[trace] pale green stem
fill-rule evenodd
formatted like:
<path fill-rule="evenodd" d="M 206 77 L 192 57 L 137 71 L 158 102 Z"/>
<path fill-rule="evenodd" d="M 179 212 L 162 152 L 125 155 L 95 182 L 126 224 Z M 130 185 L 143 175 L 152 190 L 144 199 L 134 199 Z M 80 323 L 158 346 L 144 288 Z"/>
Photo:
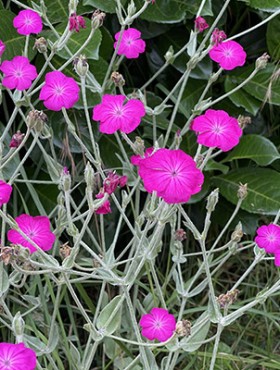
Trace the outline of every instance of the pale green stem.
<path fill-rule="evenodd" d="M 212 355 L 211 362 L 209 370 L 214 370 L 216 360 L 218 349 L 218 348 L 220 341 L 220 337 L 222 332 L 224 328 L 221 324 L 218 324 L 217 332 L 216 336 L 213 350 Z"/>
<path fill-rule="evenodd" d="M 214 149 L 215 148 L 209 148 L 207 151 L 207 153 L 202 163 L 199 167 L 199 168 L 202 172 L 207 163 Z"/>
<path fill-rule="evenodd" d="M 5 127 L 5 128 L 1 136 L 0 141 L 0 145 L 3 142 L 6 137 L 6 136 L 9 131 L 11 127 L 14 122 L 16 116 L 19 110 L 19 107 L 15 106 L 15 107 L 6 126 Z"/>
<path fill-rule="evenodd" d="M 25 41 L 24 54 L 25 57 L 28 57 L 28 50 L 30 35 L 26 35 Z"/>

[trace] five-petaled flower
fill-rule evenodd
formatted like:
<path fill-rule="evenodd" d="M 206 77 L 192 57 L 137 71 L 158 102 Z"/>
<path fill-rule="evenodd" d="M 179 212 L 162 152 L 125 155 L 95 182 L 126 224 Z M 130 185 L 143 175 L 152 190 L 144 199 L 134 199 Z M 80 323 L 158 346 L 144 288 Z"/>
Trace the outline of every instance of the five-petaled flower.
<path fill-rule="evenodd" d="M 176 328 L 176 322 L 175 317 L 171 314 L 165 309 L 161 308 L 153 308 L 149 313 L 142 316 L 139 323 L 142 328 L 142 335 L 150 340 L 158 339 L 160 342 L 164 342 L 171 338 Z"/>
<path fill-rule="evenodd" d="M 119 55 L 125 55 L 127 59 L 131 59 L 138 58 L 140 53 L 142 53 L 145 51 L 146 45 L 145 41 L 140 38 L 141 36 L 141 32 L 136 29 L 132 28 L 123 31 L 119 45 L 117 53 Z M 121 32 L 119 32 L 115 34 L 115 38 L 116 42 L 114 44 L 114 48 L 116 49 Z"/>
<path fill-rule="evenodd" d="M 194 22 L 195 24 L 195 29 L 200 33 L 204 31 L 205 29 L 209 28 L 209 26 L 206 21 L 203 17 L 200 16 L 196 18 Z"/>
<path fill-rule="evenodd" d="M 226 41 L 219 44 L 219 45 L 215 46 L 209 51 L 209 55 L 212 60 L 219 63 L 220 67 L 226 70 L 231 70 L 237 67 L 244 65 L 246 60 L 246 53 L 243 48 L 239 43 L 229 40 L 231 41 Z"/>
<path fill-rule="evenodd" d="M 2 342 L 0 345 L 0 370 L 35 370 L 36 366 L 36 353 L 32 349 L 28 348 L 22 343 L 15 344 Z"/>
<path fill-rule="evenodd" d="M 77 32 L 81 31 L 80 30 L 80 28 L 86 28 L 86 23 L 83 17 L 74 13 L 70 15 L 69 22 L 69 29 L 70 31 L 75 30 Z"/>
<path fill-rule="evenodd" d="M 216 147 L 224 151 L 228 151 L 230 150 L 239 143 L 239 140 L 242 134 L 242 130 L 240 127 L 237 119 L 228 115 L 228 113 L 222 110 L 216 110 L 208 109 L 204 115 L 199 116 L 194 119 L 191 125 L 191 129 L 197 133 L 198 137 L 197 139 L 198 143 L 203 145 L 207 147 Z"/>
<path fill-rule="evenodd" d="M 268 253 L 272 253 L 279 252 L 280 254 L 280 226 L 279 226 L 275 224 L 270 224 L 268 225 L 264 225 L 258 228 L 256 232 L 257 234 L 255 241 L 258 246 L 259 247 L 264 249 Z"/>
<path fill-rule="evenodd" d="M 35 216 L 35 217 L 25 214 L 23 214 L 15 218 L 16 223 L 17 223 L 20 230 L 36 244 L 40 248 L 44 251 L 50 250 L 52 247 L 56 237 L 50 230 L 50 221 L 48 217 L 44 216 Z M 15 230 L 9 230 L 7 234 L 8 239 L 11 243 L 20 245 L 29 249 L 31 254 L 37 251 L 37 248 L 30 243 L 25 237 L 21 235 L 19 231 Z"/>
<path fill-rule="evenodd" d="M 76 81 L 72 77 L 68 77 L 59 71 L 54 71 L 46 74 L 45 83 L 40 92 L 39 99 L 44 101 L 45 107 L 51 110 L 55 111 L 59 111 L 63 108 L 69 109 L 69 108 L 73 107 L 75 103 L 79 100 L 79 93 L 80 89 Z"/>
<path fill-rule="evenodd" d="M 10 89 L 24 90 L 27 89 L 31 86 L 32 82 L 37 76 L 36 67 L 30 63 L 28 58 L 23 56 L 16 56 L 10 61 L 6 60 L 2 63 L 0 67 L 0 71 L 4 73 L 4 77 L 2 81 L 2 85 Z"/>
<path fill-rule="evenodd" d="M 12 192 L 12 186 L 4 181 L 2 180 L 0 180 L 0 207 L 4 204 L 8 203 Z"/>
<path fill-rule="evenodd" d="M 141 117 L 145 116 L 145 111 L 144 104 L 139 100 L 135 99 L 131 99 L 124 103 L 126 98 L 122 95 L 111 95 L 105 94 L 102 98 L 101 103 L 95 106 L 93 110 L 93 114 L 92 118 L 96 121 L 100 121 L 100 130 L 102 133 L 111 134 L 119 130 L 125 133 L 129 133 L 133 131 L 137 128 L 141 121 Z"/>
<path fill-rule="evenodd" d="M 196 164 L 193 158 L 180 149 L 176 150 L 166 149 L 163 148 L 158 150 L 153 154 L 145 158 L 135 160 L 135 155 L 132 159 L 133 163 L 139 166 L 139 174 L 143 181 L 145 189 L 150 193 L 156 191 L 158 196 L 163 198 L 168 204 L 183 203 L 188 201 L 192 195 L 201 191 L 201 188 L 204 181 L 204 177 L 201 171 L 197 169 Z"/>
<path fill-rule="evenodd" d="M 6 48 L 6 47 L 3 41 L 1 39 L 0 42 L 0 59 L 3 54 Z"/>
<path fill-rule="evenodd" d="M 26 9 L 28 10 L 23 10 L 19 12 L 19 13 L 13 20 L 13 25 L 17 30 L 18 33 L 22 35 L 38 34 L 42 31 L 43 25 L 42 20 L 39 14 L 36 12 L 32 10 Z"/>

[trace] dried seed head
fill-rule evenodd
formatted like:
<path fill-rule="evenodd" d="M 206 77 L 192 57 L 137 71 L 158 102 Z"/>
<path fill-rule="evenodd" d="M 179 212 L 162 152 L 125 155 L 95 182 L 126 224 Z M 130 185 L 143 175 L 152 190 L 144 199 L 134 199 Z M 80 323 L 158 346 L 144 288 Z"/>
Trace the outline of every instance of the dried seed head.
<path fill-rule="evenodd" d="M 238 119 L 239 125 L 241 128 L 242 129 L 246 128 L 247 126 L 251 124 L 252 121 L 251 117 L 247 116 L 239 115 Z"/>
<path fill-rule="evenodd" d="M 238 198 L 243 200 L 244 199 L 247 197 L 248 193 L 247 184 L 244 184 L 240 183 L 239 186 L 237 193 Z"/>
<path fill-rule="evenodd" d="M 68 245 L 68 242 L 64 243 L 66 244 L 60 245 L 59 252 L 60 257 L 64 260 L 66 258 L 70 256 L 72 248 Z"/>
<path fill-rule="evenodd" d="M 237 297 L 240 292 L 238 289 L 234 289 L 234 290 L 229 291 L 225 294 L 222 294 L 218 296 L 220 297 L 216 297 L 217 301 L 221 308 L 226 308 L 230 305 L 234 303 L 237 299 Z"/>
<path fill-rule="evenodd" d="M 102 26 L 106 15 L 105 13 L 100 11 L 101 10 L 96 10 L 93 14 L 91 19 L 92 21 L 92 28 L 95 29 L 96 29 Z"/>
<path fill-rule="evenodd" d="M 43 37 L 39 37 L 41 38 L 36 39 L 34 45 L 33 49 L 39 50 L 37 51 L 41 53 L 45 53 L 47 52 L 48 44 L 47 40 Z"/>
<path fill-rule="evenodd" d="M 191 332 L 191 322 L 187 320 L 181 320 L 176 323 L 176 334 L 179 336 L 186 336 L 186 337 L 190 336 Z"/>
<path fill-rule="evenodd" d="M 183 229 L 177 229 L 175 232 L 175 240 L 183 242 L 181 241 L 183 241 L 187 238 L 186 233 Z"/>
<path fill-rule="evenodd" d="M 115 86 L 120 87 L 124 86 L 125 85 L 125 81 L 123 77 L 123 75 L 116 71 L 111 74 L 111 79 L 115 85 Z"/>

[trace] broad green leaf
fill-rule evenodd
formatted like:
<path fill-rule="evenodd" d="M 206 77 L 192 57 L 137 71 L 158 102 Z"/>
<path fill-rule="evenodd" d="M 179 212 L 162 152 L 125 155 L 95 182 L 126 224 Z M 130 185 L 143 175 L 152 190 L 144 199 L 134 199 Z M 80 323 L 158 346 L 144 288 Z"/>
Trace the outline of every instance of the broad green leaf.
<path fill-rule="evenodd" d="M 183 2 L 172 0 L 168 1 L 164 0 L 156 0 L 155 3 L 149 5 L 147 9 L 141 14 L 140 18 L 148 21 L 160 23 L 176 23 L 180 22 L 184 19 L 185 15 L 185 3 Z M 135 4 L 138 10 L 143 6 L 143 0 L 134 0 Z"/>
<path fill-rule="evenodd" d="M 250 6 L 257 9 L 262 10 L 269 12 L 273 12 L 279 10 L 280 10 L 280 0 L 242 0 L 240 1 L 244 1 Z"/>
<path fill-rule="evenodd" d="M 82 29 L 78 32 L 73 32 L 70 38 L 67 43 L 67 46 L 70 50 L 72 54 L 76 53 L 80 49 L 87 39 L 90 33 L 91 27 L 91 22 L 86 18 L 86 28 Z M 97 29 L 89 42 L 86 47 L 81 50 L 81 53 L 85 55 L 89 59 L 93 59 L 97 60 L 99 57 L 99 48 L 101 43 L 102 37 L 100 30 Z M 48 31 L 43 35 L 54 43 L 58 40 L 52 31 Z M 64 48 L 58 51 L 57 50 L 57 55 L 65 59 L 69 59 L 69 54 Z M 61 36 L 67 26 L 66 22 L 56 27 L 56 30 Z"/>
<path fill-rule="evenodd" d="M 97 320 L 96 327 L 97 325 L 98 330 L 102 331 L 103 334 L 111 334 L 117 329 L 120 324 L 121 318 L 121 313 L 122 301 L 123 299 L 121 295 L 118 295 L 107 305 L 104 307 L 99 316 Z"/>
<path fill-rule="evenodd" d="M 227 174 L 214 177 L 213 180 L 214 186 L 219 187 L 221 194 L 229 201 L 236 205 L 238 200 L 237 193 L 240 183 L 244 184 L 248 184 L 248 194 L 241 204 L 241 208 L 249 212 L 254 213 L 272 215 L 276 215 L 280 207 L 280 173 L 270 169 L 254 168 L 241 168 Z"/>
<path fill-rule="evenodd" d="M 13 20 L 16 15 L 8 10 L 0 10 L 0 20 L 1 18 L 0 27 L 0 39 L 6 44 L 6 48 L 1 59 L 4 60 L 10 60 L 16 56 L 22 55 L 24 50 L 25 42 L 26 37 L 17 33 L 16 29 L 13 26 Z M 29 43 L 28 55 L 30 60 L 32 59 L 36 52 L 32 49 L 33 45 L 32 36 Z"/>
<path fill-rule="evenodd" d="M 0 297 L 1 297 L 5 294 L 9 287 L 9 280 L 8 275 L 4 267 L 4 263 L 2 262 L 0 262 Z"/>
<path fill-rule="evenodd" d="M 116 13 L 117 3 L 117 1 L 115 0 L 106 1 L 102 0 L 83 0 L 83 5 L 87 5 L 97 9 L 99 9 L 105 12 L 110 13 Z M 127 2 L 127 0 L 121 0 L 122 5 L 123 5 L 124 7 Z"/>
<path fill-rule="evenodd" d="M 242 89 L 240 89 L 240 90 L 233 94 L 229 95 L 229 99 L 238 107 L 242 107 L 246 109 L 247 112 L 252 114 L 255 116 L 260 108 L 261 105 L 259 101 L 252 95 L 248 93 Z M 239 83 L 234 82 L 234 80 L 231 76 L 227 75 L 225 80 L 224 87 L 225 85 L 225 90 L 227 93 L 234 89 L 238 84 Z"/>
<path fill-rule="evenodd" d="M 215 170 L 220 171 L 225 174 L 228 173 L 229 169 L 229 167 L 219 162 L 217 162 L 212 159 L 209 159 L 207 163 L 205 169 L 205 171 L 211 171 Z"/>
<path fill-rule="evenodd" d="M 269 54 L 274 60 L 279 60 L 280 56 L 280 17 L 278 16 L 271 20 L 268 24 L 266 36 L 266 38 Z"/>
<path fill-rule="evenodd" d="M 266 166 L 268 165 L 280 157 L 279 153 L 275 146 L 271 141 L 264 137 L 259 135 L 246 135 L 241 138 L 240 142 L 228 155 L 222 162 L 226 162 L 241 159 L 247 158 L 252 160 L 261 166 Z"/>

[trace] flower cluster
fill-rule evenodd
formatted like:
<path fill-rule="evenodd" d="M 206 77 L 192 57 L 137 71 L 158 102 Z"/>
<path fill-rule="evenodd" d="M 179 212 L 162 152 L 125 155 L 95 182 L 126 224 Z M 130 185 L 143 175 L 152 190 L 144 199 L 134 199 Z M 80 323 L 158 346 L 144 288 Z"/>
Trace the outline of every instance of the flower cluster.
<path fill-rule="evenodd" d="M 175 317 L 171 314 L 165 309 L 161 308 L 153 308 L 149 313 L 142 316 L 139 323 L 142 328 L 142 335 L 150 340 L 158 339 L 160 342 L 164 342 L 171 338 L 175 331 L 176 327 L 176 322 Z"/>
<path fill-rule="evenodd" d="M 136 29 L 132 28 L 123 31 L 119 45 L 117 53 L 119 55 L 123 55 L 127 57 L 125 58 L 131 59 L 138 58 L 140 53 L 142 53 L 145 51 L 146 45 L 145 41 L 140 38 L 141 36 L 141 32 Z M 115 50 L 117 47 L 119 38 L 121 34 L 121 32 L 119 32 L 115 34 L 115 38 L 116 42 L 115 41 L 114 45 Z"/>
<path fill-rule="evenodd" d="M 233 117 L 230 117 L 226 111 L 220 110 L 216 110 L 208 109 L 204 115 L 199 116 L 194 119 L 191 125 L 191 129 L 197 133 L 198 137 L 197 139 L 198 143 L 203 145 L 207 147 L 216 147 L 220 149 L 225 152 L 230 150 L 239 143 L 239 140 L 242 134 L 242 130 L 239 125 L 238 120 Z"/>
<path fill-rule="evenodd" d="M 275 224 L 269 224 L 268 226 L 264 225 L 260 227 L 256 230 L 257 235 L 255 238 L 255 242 L 258 246 L 259 248 L 263 248 L 266 252 L 267 253 L 273 254 L 275 258 L 274 262 L 276 266 L 280 266 L 280 226 Z"/>
<path fill-rule="evenodd" d="M 163 198 L 168 204 L 182 203 L 186 202 L 190 199 L 191 195 L 198 193 L 201 189 L 204 179 L 202 172 L 197 168 L 194 160 L 182 150 L 159 149 L 153 154 L 139 160 L 139 158 L 132 157 L 132 163 L 139 166 L 139 174 L 143 181 L 145 189 L 150 193 L 156 191 L 158 196 Z"/>
<path fill-rule="evenodd" d="M 124 103 L 126 98 L 122 95 L 111 95 L 105 94 L 102 98 L 101 104 L 96 105 L 93 109 L 93 114 L 92 119 L 96 121 L 100 121 L 100 131 L 103 133 L 110 134 L 114 133 L 118 130 L 125 133 L 129 133 L 135 130 L 139 126 L 141 119 L 145 114 L 145 108 L 143 103 L 139 100 L 135 99 L 131 99 Z"/>
<path fill-rule="evenodd" d="M 2 342 L 0 345 L 0 370 L 35 370 L 36 366 L 36 353 L 32 349 L 28 348 L 22 343 L 15 344 Z"/>

